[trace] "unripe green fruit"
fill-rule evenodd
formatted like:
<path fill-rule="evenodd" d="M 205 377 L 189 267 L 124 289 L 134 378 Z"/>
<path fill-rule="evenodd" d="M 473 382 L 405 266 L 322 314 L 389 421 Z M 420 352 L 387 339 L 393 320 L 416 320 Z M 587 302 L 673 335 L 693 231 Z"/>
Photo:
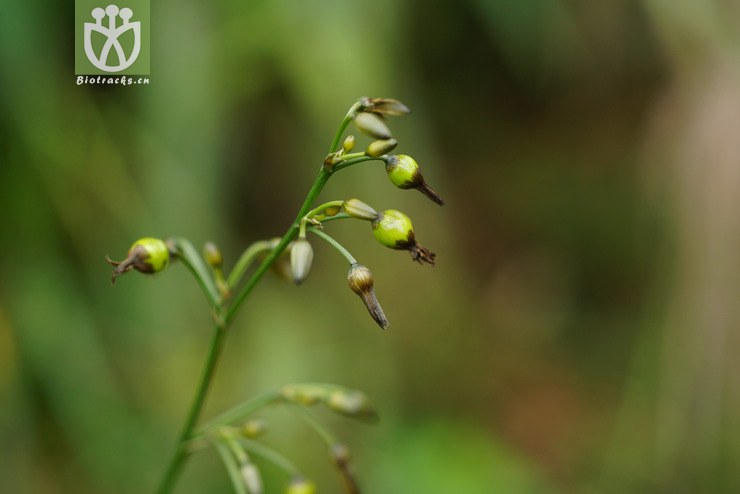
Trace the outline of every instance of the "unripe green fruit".
<path fill-rule="evenodd" d="M 413 227 L 410 218 L 398 210 L 388 210 L 378 215 L 378 216 L 372 223 L 373 233 L 375 237 L 381 244 L 394 249 L 405 249 L 414 244 L 414 236 Z"/>
<path fill-rule="evenodd" d="M 411 220 L 404 214 L 396 210 L 388 210 L 380 214 L 372 223 L 373 233 L 375 237 L 381 244 L 394 249 L 408 250 L 412 257 L 412 259 L 421 263 L 425 262 L 433 265 L 435 262 L 435 254 L 418 244 L 415 237 Z"/>
<path fill-rule="evenodd" d="M 386 171 L 392 183 L 396 186 L 403 189 L 414 188 L 421 184 L 422 179 L 420 173 L 420 169 L 418 163 L 411 157 L 407 155 L 390 156 L 386 162 Z"/>
<path fill-rule="evenodd" d="M 386 158 L 386 170 L 390 180 L 396 186 L 402 189 L 417 189 L 437 204 L 443 205 L 444 201 L 440 198 L 438 194 L 427 185 L 421 173 L 418 163 L 411 157 L 407 155 L 393 155 Z"/>
<path fill-rule="evenodd" d="M 129 256 L 134 255 L 138 257 L 137 262 L 134 263 L 133 267 L 143 273 L 151 274 L 159 272 L 163 270 L 168 266 L 170 258 L 169 250 L 163 240 L 150 237 L 146 237 L 136 241 L 129 250 Z"/>
<path fill-rule="evenodd" d="M 112 277 L 112 282 L 115 283 L 117 277 L 122 274 L 134 269 L 146 274 L 153 274 L 161 271 L 168 266 L 170 258 L 170 251 L 166 244 L 163 240 L 150 237 L 145 237 L 136 241 L 129 250 L 127 258 L 122 261 L 113 261 L 107 257 L 107 262 L 115 267 Z"/>

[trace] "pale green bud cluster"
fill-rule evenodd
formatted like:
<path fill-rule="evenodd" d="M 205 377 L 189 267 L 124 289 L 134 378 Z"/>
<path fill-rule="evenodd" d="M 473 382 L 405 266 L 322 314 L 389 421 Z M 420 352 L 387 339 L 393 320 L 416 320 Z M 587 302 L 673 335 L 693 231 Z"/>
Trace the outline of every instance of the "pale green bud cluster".
<path fill-rule="evenodd" d="M 319 404 L 323 404 L 332 411 L 346 416 L 366 419 L 376 417 L 376 413 L 365 394 L 360 391 L 346 388 L 341 386 L 329 384 L 299 383 L 284 386 L 280 392 L 282 398 L 286 401 L 304 406 L 311 406 Z"/>

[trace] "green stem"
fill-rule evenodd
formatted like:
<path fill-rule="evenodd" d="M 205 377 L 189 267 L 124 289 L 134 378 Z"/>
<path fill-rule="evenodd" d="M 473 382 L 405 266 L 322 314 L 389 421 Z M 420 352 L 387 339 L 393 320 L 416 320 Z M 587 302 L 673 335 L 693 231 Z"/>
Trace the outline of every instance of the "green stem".
<path fill-rule="evenodd" d="M 301 406 L 297 405 L 293 405 L 290 409 L 299 416 L 319 435 L 329 448 L 338 443 L 337 442 L 333 435 L 322 425 L 316 419 L 308 410 Z"/>
<path fill-rule="evenodd" d="M 347 161 L 358 158 L 366 156 L 365 151 L 360 151 L 362 152 L 358 152 L 347 154 L 337 157 L 337 159 L 340 163 L 342 161 Z"/>
<path fill-rule="evenodd" d="M 294 464 L 284 456 L 273 449 L 254 441 L 243 438 L 239 440 L 246 450 L 259 456 L 269 461 L 289 475 L 293 477 L 300 475 L 300 472 Z"/>
<path fill-rule="evenodd" d="M 363 162 L 372 161 L 385 161 L 386 155 L 379 157 L 374 157 L 364 156 L 347 160 L 348 161 L 342 161 L 338 163 L 333 166 L 333 171 L 335 172 L 349 167 Z"/>
<path fill-rule="evenodd" d="M 280 390 L 271 390 L 260 395 L 229 410 L 216 417 L 200 427 L 196 433 L 196 436 L 204 434 L 210 429 L 218 425 L 232 424 L 235 422 L 248 416 L 254 412 L 266 406 L 282 399 Z"/>
<path fill-rule="evenodd" d="M 227 325 L 235 315 L 241 305 L 264 274 L 297 235 L 300 221 L 309 210 L 330 177 L 332 172 L 327 170 L 322 167 L 293 223 L 278 243 L 263 262 L 257 268 L 228 308 L 220 323 L 216 325 L 198 386 L 185 423 L 180 434 L 177 447 L 158 491 L 159 494 L 166 494 L 171 492 L 182 469 L 184 462 L 188 455 L 187 441 L 192 437 L 195 426 L 200 416 L 222 348 Z"/>
<path fill-rule="evenodd" d="M 221 354 L 227 327 L 245 300 L 265 273 L 298 234 L 301 221 L 309 211 L 333 172 L 322 166 L 294 221 L 280 240 L 249 278 L 223 314 L 223 305 L 216 295 L 215 287 L 208 286 L 209 276 L 201 277 L 197 266 L 188 263 L 188 267 L 196 276 L 212 302 L 218 302 L 213 306 L 219 316 L 215 326 L 202 372 L 187 418 L 180 434 L 177 446 L 158 491 L 159 494 L 167 494 L 171 492 L 179 476 L 185 461 L 189 453 L 188 442 L 192 437 L 203 408 L 217 364 Z M 348 111 L 335 134 L 330 150 L 331 154 L 338 148 L 341 137 L 360 105 L 358 100 Z M 252 253 L 250 253 L 238 268 L 237 274 L 229 277 L 229 282 L 237 282 L 252 260 Z M 229 468 L 230 455 L 222 455 Z M 352 162 L 363 158 L 343 162 L 344 167 L 350 166 Z M 185 251 L 189 251 L 187 244 L 186 244 Z"/>
<path fill-rule="evenodd" d="M 352 105 L 340 125 L 335 135 L 328 153 L 334 153 L 338 149 L 341 138 L 349 123 L 352 121 L 357 110 L 361 105 L 359 101 Z"/>
<path fill-rule="evenodd" d="M 240 468 L 229 447 L 222 441 L 215 439 L 213 443 L 216 448 L 228 472 L 234 488 L 237 494 L 248 494 L 241 475 Z"/>
<path fill-rule="evenodd" d="M 326 203 L 322 204 L 308 212 L 305 216 L 306 219 L 310 219 L 318 215 L 323 212 L 327 209 L 331 207 L 341 207 L 344 201 L 338 200 L 334 201 L 330 201 Z"/>
<path fill-rule="evenodd" d="M 157 493 L 163 494 L 171 492 L 184 464 L 187 454 L 187 443 L 198 420 L 204 404 L 217 363 L 223 347 L 224 337 L 226 333 L 225 323 L 215 326 L 211 339 L 207 355 L 193 401 L 178 439 L 177 447 Z"/>
<path fill-rule="evenodd" d="M 259 254 L 268 250 L 273 246 L 273 241 L 258 241 L 250 245 L 242 254 L 229 275 L 227 280 L 228 286 L 232 289 L 236 287 L 246 271 Z"/>
<path fill-rule="evenodd" d="M 317 177 L 293 223 L 277 245 L 255 271 L 231 304 L 226 312 L 225 319 L 226 322 L 230 321 L 238 309 L 254 287 L 264 274 L 297 235 L 299 230 L 301 220 L 306 214 L 310 210 L 311 206 L 322 190 L 332 173 L 322 167 Z"/>
<path fill-rule="evenodd" d="M 183 238 L 176 238 L 171 240 L 174 244 L 177 256 L 197 280 L 213 309 L 216 310 L 219 308 L 221 299 L 219 292 L 211 276 L 210 271 L 201 257 L 198 252 L 188 240 Z"/>
<path fill-rule="evenodd" d="M 348 260 L 351 265 L 357 263 L 356 259 L 351 255 L 351 253 L 332 237 L 317 228 L 313 227 L 308 228 L 311 232 L 324 240 L 337 250 Z"/>

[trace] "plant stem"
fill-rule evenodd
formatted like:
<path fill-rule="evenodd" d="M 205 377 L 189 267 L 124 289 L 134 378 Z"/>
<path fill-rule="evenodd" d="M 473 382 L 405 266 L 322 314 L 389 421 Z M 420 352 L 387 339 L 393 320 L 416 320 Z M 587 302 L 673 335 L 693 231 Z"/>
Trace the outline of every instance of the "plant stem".
<path fill-rule="evenodd" d="M 300 221 L 307 213 L 325 185 L 332 173 L 322 167 L 294 221 L 277 245 L 255 271 L 232 302 L 221 320 L 214 328 L 208 352 L 197 388 L 185 423 L 179 436 L 177 447 L 158 491 L 159 494 L 166 494 L 171 492 L 180 473 L 188 455 L 187 442 L 192 436 L 202 410 L 222 349 L 227 326 L 249 294 L 264 274 L 297 235 Z"/>
<path fill-rule="evenodd" d="M 159 494 L 167 494 L 171 492 L 179 476 L 188 454 L 187 444 L 194 434 L 195 428 L 200 417 L 223 347 L 223 343 L 228 325 L 252 290 L 270 267 L 298 234 L 302 218 L 310 211 L 313 204 L 333 172 L 322 166 L 294 221 L 280 240 L 254 272 L 228 307 L 223 313 L 223 302 L 215 308 L 218 315 L 199 382 L 184 425 L 180 433 L 177 446 L 158 491 Z M 358 100 L 348 111 L 336 132 L 329 152 L 333 153 L 339 146 L 339 142 L 346 128 L 361 104 Z M 237 274 L 229 279 L 232 288 L 246 268 L 256 252 L 256 247 L 254 252 L 245 253 L 243 261 L 239 263 Z M 198 280 L 211 300 L 219 300 L 212 296 L 216 290 L 205 283 L 207 278 Z M 188 263 L 188 266 L 198 278 L 198 270 Z M 344 165 L 349 166 L 351 160 Z"/>
<path fill-rule="evenodd" d="M 177 446 L 159 489 L 158 493 L 163 494 L 171 492 L 183 466 L 187 453 L 186 445 L 198 420 L 203 407 L 218 360 L 221 353 L 226 332 L 225 322 L 214 327 L 206 359 L 201 374 L 198 386 L 185 423 L 179 436 Z"/>
<path fill-rule="evenodd" d="M 349 123 L 354 117 L 356 111 L 361 105 L 359 101 L 352 105 L 348 111 L 335 134 L 332 144 L 329 150 L 329 154 L 335 152 L 338 148 L 340 140 L 345 130 Z"/>
<path fill-rule="evenodd" d="M 370 161 L 384 161 L 383 156 L 379 157 L 360 156 L 362 157 L 353 158 L 345 161 L 341 161 L 333 166 L 333 171 L 338 171 L 363 162 Z"/>
<path fill-rule="evenodd" d="M 322 231 L 314 227 L 309 227 L 309 231 L 321 238 L 331 245 L 343 255 L 351 265 L 358 263 L 355 258 L 351 254 L 351 253 L 332 237 L 328 235 Z"/>

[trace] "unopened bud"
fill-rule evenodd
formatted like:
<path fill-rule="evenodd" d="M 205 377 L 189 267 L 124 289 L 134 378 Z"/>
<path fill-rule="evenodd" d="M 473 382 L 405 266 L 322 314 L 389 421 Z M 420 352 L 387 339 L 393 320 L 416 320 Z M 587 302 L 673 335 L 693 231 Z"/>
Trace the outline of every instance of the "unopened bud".
<path fill-rule="evenodd" d="M 326 404 L 332 410 L 343 415 L 353 417 L 372 418 L 376 417 L 376 413 L 372 408 L 365 394 L 357 390 L 337 389 L 330 393 Z"/>
<path fill-rule="evenodd" d="M 219 269 L 222 267 L 223 263 L 222 255 L 220 250 L 213 242 L 209 241 L 204 245 L 204 256 L 207 264 L 213 268 Z"/>
<path fill-rule="evenodd" d="M 329 217 L 335 216 L 337 214 L 341 211 L 341 206 L 340 206 L 333 205 L 326 208 L 322 212 L 324 216 Z"/>
<path fill-rule="evenodd" d="M 306 278 L 309 274 L 313 258 L 313 250 L 309 242 L 304 238 L 299 238 L 293 242 L 290 253 L 291 267 L 291 277 L 296 285 L 300 285 Z"/>
<path fill-rule="evenodd" d="M 363 98 L 361 101 L 363 111 L 375 113 L 382 115 L 393 116 L 400 116 L 408 114 L 412 111 L 407 106 L 397 100 L 389 98 Z"/>
<path fill-rule="evenodd" d="M 241 463 L 240 470 L 241 476 L 248 493 L 263 493 L 263 484 L 261 475 L 256 465 L 250 462 Z"/>
<path fill-rule="evenodd" d="M 291 481 L 285 491 L 285 494 L 316 494 L 316 485 L 311 481 L 305 478 L 300 476 L 295 476 Z"/>
<path fill-rule="evenodd" d="M 359 131 L 376 139 L 390 139 L 392 135 L 389 129 L 381 118 L 377 115 L 372 113 L 360 112 L 355 115 L 354 120 L 355 126 Z"/>
<path fill-rule="evenodd" d="M 374 280 L 371 271 L 361 264 L 356 263 L 350 266 L 347 278 L 349 286 L 362 300 L 371 316 L 382 329 L 387 329 L 389 325 L 388 321 L 378 301 L 374 291 Z"/>
<path fill-rule="evenodd" d="M 398 144 L 397 140 L 393 138 L 389 139 L 383 140 L 377 140 L 371 143 L 366 149 L 365 154 L 370 157 L 378 157 L 388 153 L 394 149 L 395 149 Z"/>
<path fill-rule="evenodd" d="M 409 189 L 413 188 L 418 190 L 424 194 L 437 204 L 444 205 L 443 199 L 426 184 L 421 172 L 418 163 L 411 157 L 407 155 L 393 155 L 386 158 L 386 171 L 392 183 L 402 189 Z"/>
<path fill-rule="evenodd" d="M 355 143 L 355 139 L 354 135 L 349 135 L 344 139 L 343 144 L 343 149 L 345 153 L 347 153 L 351 152 L 354 147 Z"/>
<path fill-rule="evenodd" d="M 401 250 L 407 250 L 411 253 L 412 259 L 421 263 L 425 262 L 434 265 L 436 255 L 417 243 L 410 218 L 401 212 L 396 210 L 388 210 L 379 214 L 377 218 L 372 222 L 373 233 L 376 239 L 382 244 L 390 248 Z"/>
<path fill-rule="evenodd" d="M 335 443 L 331 446 L 330 453 L 333 460 L 337 465 L 342 466 L 346 466 L 351 459 L 351 453 L 348 447 L 341 443 Z"/>
<path fill-rule="evenodd" d="M 266 431 L 267 425 L 265 421 L 257 419 L 253 419 L 255 420 L 250 420 L 243 424 L 240 431 L 243 436 L 247 438 L 253 438 L 257 437 L 261 435 Z"/>
<path fill-rule="evenodd" d="M 284 386 L 281 390 L 281 394 L 282 398 L 288 401 L 302 405 L 309 406 L 324 401 L 328 397 L 329 391 L 326 386 L 324 386 L 313 384 L 292 384 Z"/>
<path fill-rule="evenodd" d="M 372 207 L 358 199 L 353 198 L 347 200 L 343 203 L 342 207 L 347 214 L 355 218 L 371 221 L 378 217 L 378 213 Z"/>
<path fill-rule="evenodd" d="M 122 261 L 114 261 L 106 257 L 107 262 L 115 267 L 112 277 L 112 282 L 115 283 L 117 277 L 133 269 L 146 274 L 153 274 L 161 271 L 168 266 L 170 259 L 170 251 L 166 244 L 163 240 L 150 237 L 146 237 L 138 240 L 133 244 L 129 250 L 127 258 Z"/>

